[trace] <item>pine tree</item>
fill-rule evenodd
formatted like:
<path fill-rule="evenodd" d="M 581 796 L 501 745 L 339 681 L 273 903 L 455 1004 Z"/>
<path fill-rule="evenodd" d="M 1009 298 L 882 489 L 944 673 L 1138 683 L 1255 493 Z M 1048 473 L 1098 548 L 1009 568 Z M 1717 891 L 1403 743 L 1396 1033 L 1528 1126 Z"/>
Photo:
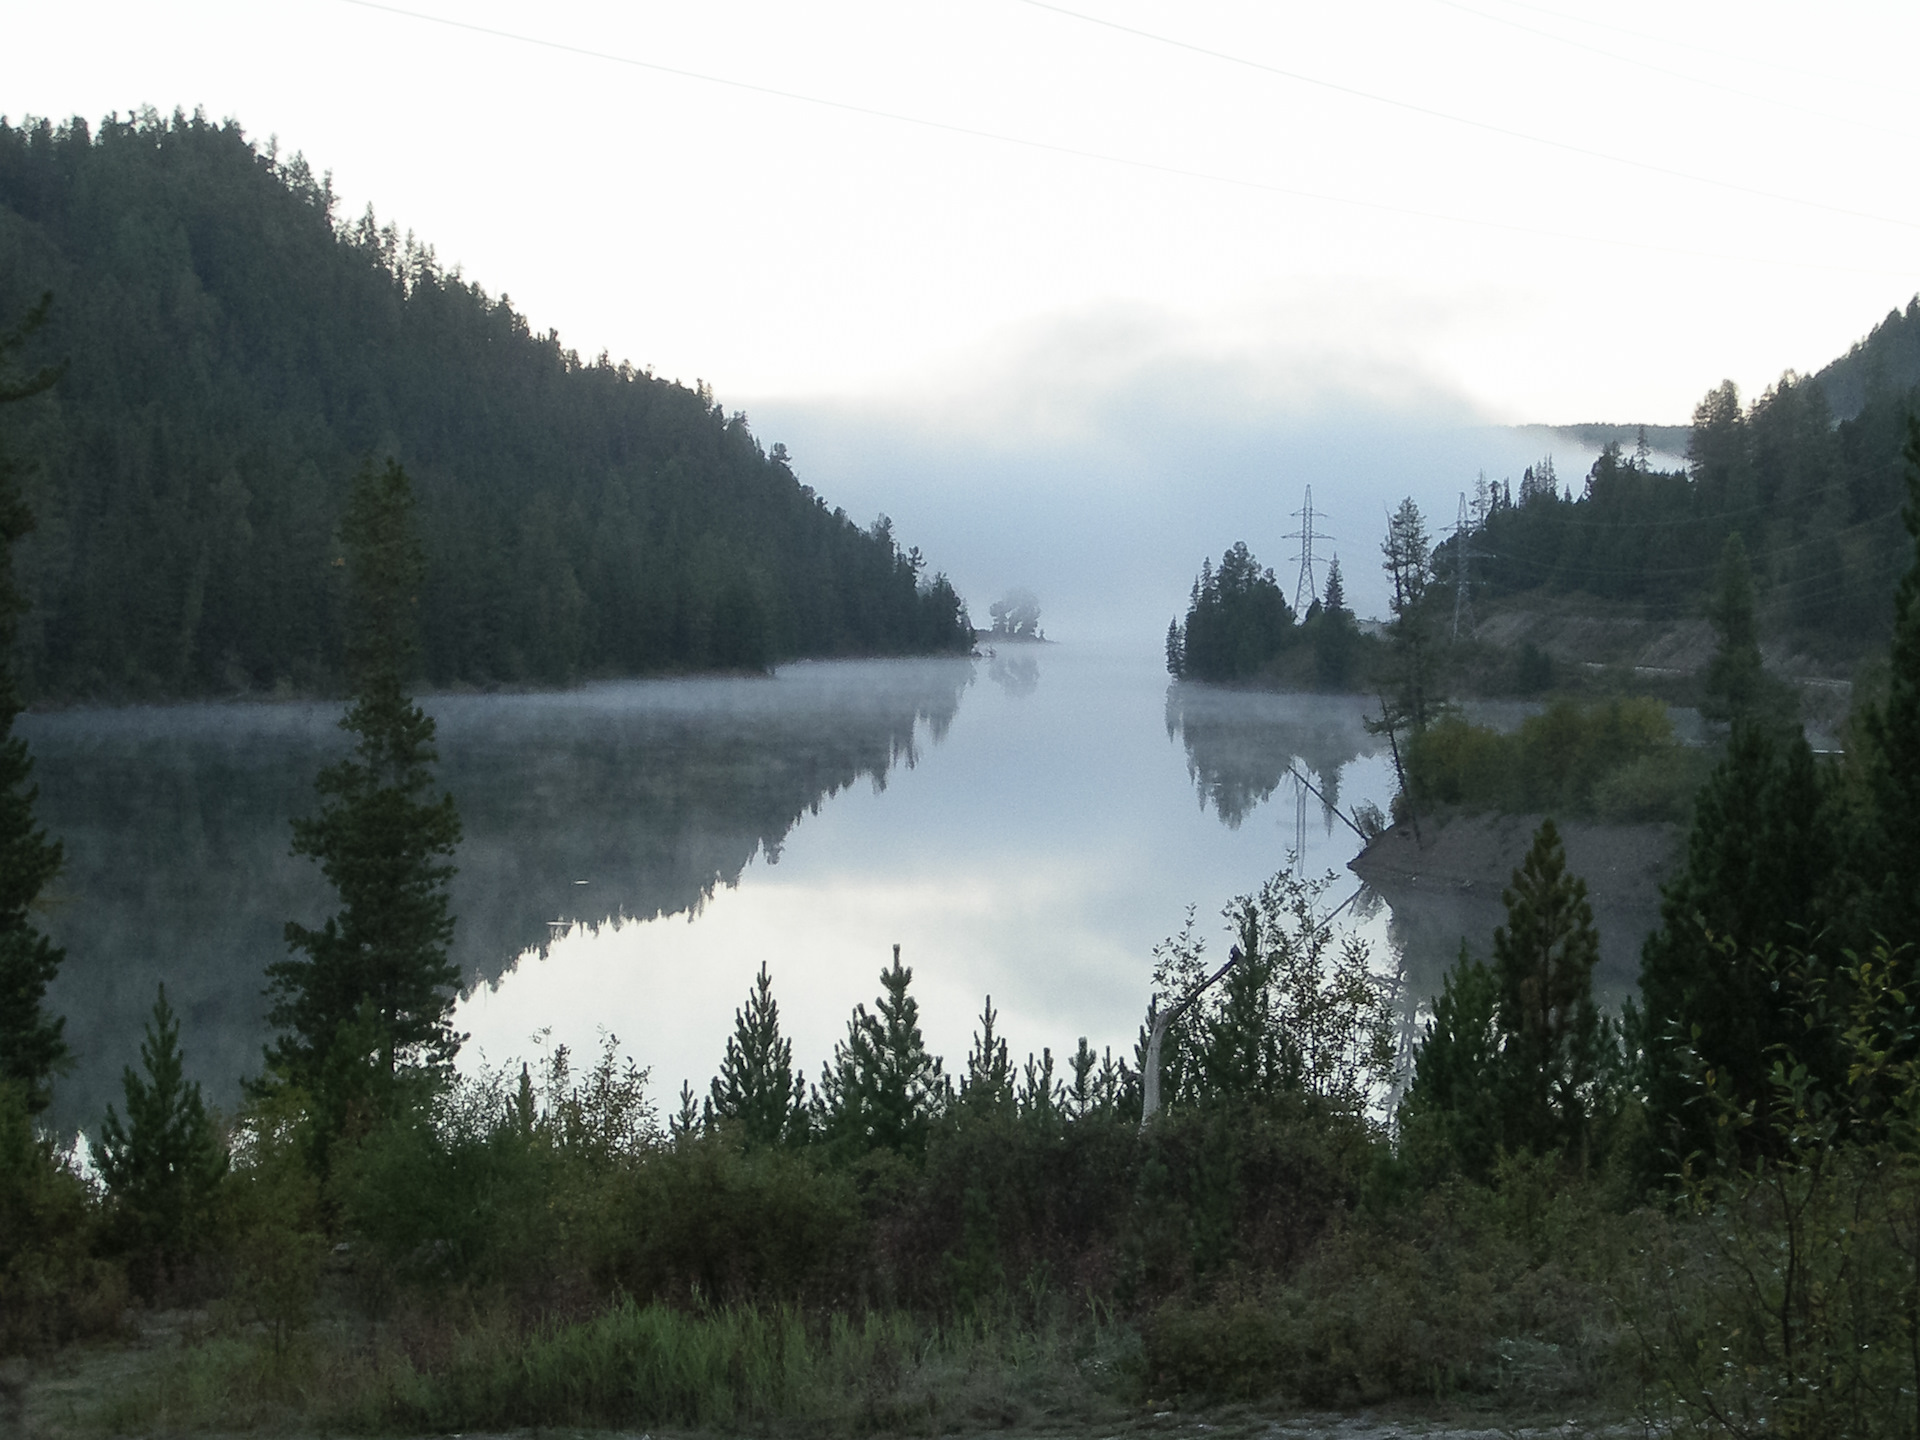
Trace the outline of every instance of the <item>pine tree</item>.
<path fill-rule="evenodd" d="M 781 1034 L 777 1003 L 772 997 L 770 976 L 764 961 L 744 1006 L 736 1010 L 734 1035 L 728 1041 L 719 1076 L 710 1083 L 710 1113 L 717 1119 L 736 1122 L 748 1145 L 773 1146 L 805 1140 L 807 1125 L 804 1076 L 792 1065 L 792 1044 Z"/>
<path fill-rule="evenodd" d="M 1831 1062 L 1807 1044 L 1807 997 L 1783 986 L 1763 956 L 1807 943 L 1821 925 L 1839 858 L 1830 798 L 1803 734 L 1782 741 L 1762 726 L 1742 722 L 1734 731 L 1727 752 L 1696 796 L 1685 867 L 1663 890 L 1662 924 L 1643 945 L 1636 1029 L 1653 1152 L 1642 1158 L 1643 1177 L 1651 1184 L 1695 1152 L 1710 1152 L 1715 1142 L 1711 1120 L 1698 1102 L 1697 1070 L 1711 1067 L 1722 1094 L 1735 1104 L 1765 1110 L 1773 1093 L 1769 1075 L 1783 1045 L 1831 1079 Z M 1756 1144 L 1764 1137 L 1757 1128 L 1747 1133 Z"/>
<path fill-rule="evenodd" d="M 1592 998 L 1591 975 L 1600 953 L 1584 882 L 1566 872 L 1563 847 L 1552 819 L 1544 821 L 1504 897 L 1508 922 L 1493 933 L 1494 971 L 1498 987 L 1498 1016 L 1503 1038 L 1500 1080 L 1503 1137 L 1508 1149 L 1547 1153 L 1559 1150 L 1584 1167 L 1591 1145 L 1593 1124 L 1602 1106 L 1611 1028 L 1603 1025 Z"/>
<path fill-rule="evenodd" d="M 1044 1047 L 1038 1060 L 1030 1053 L 1025 1062 L 1015 1096 L 1015 1109 L 1022 1121 L 1043 1131 L 1054 1131 L 1063 1113 L 1065 1097 L 1064 1086 L 1054 1078 L 1055 1063 L 1049 1047 Z"/>
<path fill-rule="evenodd" d="M 1416 733 L 1425 729 L 1434 700 L 1432 666 L 1432 619 L 1424 602 L 1433 577 L 1431 547 L 1422 514 L 1411 498 L 1406 498 L 1390 519 L 1387 536 L 1382 546 L 1383 564 L 1391 585 L 1390 601 L 1393 617 L 1389 631 L 1397 673 L 1397 689 L 1380 722 L 1383 728 L 1409 728 Z"/>
<path fill-rule="evenodd" d="M 1855 867 L 1866 892 L 1866 921 L 1869 932 L 1895 946 L 1910 946 L 1909 959 L 1920 946 L 1920 416 L 1909 415 L 1905 452 L 1907 495 L 1901 518 L 1913 541 L 1913 560 L 1897 588 L 1887 695 L 1864 714 L 1868 815 Z"/>
<path fill-rule="evenodd" d="M 1297 1060 L 1287 1054 L 1286 1038 L 1279 1032 L 1272 988 L 1279 959 L 1276 943 L 1283 943 L 1284 936 L 1263 934 L 1262 916 L 1254 898 L 1239 901 L 1238 942 L 1229 952 L 1229 965 L 1206 1016 L 1200 1068 L 1210 1097 L 1236 1103 L 1272 1094 L 1298 1078 Z"/>
<path fill-rule="evenodd" d="M 913 971 L 900 965 L 900 947 L 895 944 L 892 965 L 879 975 L 884 993 L 877 1001 L 877 1014 L 859 1005 L 850 1019 L 846 1041 L 836 1043 L 833 1061 L 822 1071 L 821 1094 L 823 1128 L 831 1142 L 856 1154 L 882 1149 L 909 1155 L 922 1153 L 931 1124 L 945 1100 L 947 1088 L 939 1059 L 928 1053 L 919 1027 L 917 1003 L 908 993 Z"/>
<path fill-rule="evenodd" d="M 318 815 L 294 821 L 294 853 L 316 859 L 341 899 L 341 909 L 316 930 L 291 921 L 285 930 L 292 957 L 269 967 L 272 1024 L 282 1033 L 267 1053 L 278 1080 L 301 1087 L 321 1101 L 328 1129 L 338 1129 L 356 1105 L 386 1106 L 377 1095 L 403 1073 L 442 1074 L 461 1043 L 450 1022 L 458 970 L 446 958 L 453 926 L 446 889 L 461 828 L 451 795 L 432 796 L 435 724 L 406 693 L 406 674 L 414 655 L 418 593 L 424 570 L 410 482 L 397 462 L 379 470 L 364 466 L 353 483 L 341 531 L 348 553 L 350 595 L 347 658 L 355 696 L 340 725 L 356 738 L 352 755 L 322 772 L 315 783 L 323 803 Z"/>
<path fill-rule="evenodd" d="M 24 741 L 11 732 L 22 706 L 10 664 L 20 616 L 28 605 L 12 575 L 12 546 L 34 528 L 35 520 L 22 492 L 21 475 L 4 433 L 0 433 L 0 1083 L 18 1086 L 29 1114 L 41 1112 L 50 1101 L 52 1077 L 67 1061 L 63 1019 L 47 1014 L 43 998 L 65 955 L 29 919 L 29 908 L 62 866 L 62 849 L 34 821 L 33 806 L 38 792 L 31 782 L 32 762 Z M 10 406 L 48 390 L 60 376 L 58 366 L 21 376 L 13 370 L 12 356 L 45 321 L 51 297 L 44 297 L 15 329 L 0 335 L 0 406 Z"/>
<path fill-rule="evenodd" d="M 1767 686 L 1758 645 L 1751 568 L 1742 538 L 1737 531 L 1726 540 L 1716 573 L 1714 593 L 1708 614 L 1718 637 L 1719 645 L 1704 678 L 1705 697 L 1700 709 L 1707 718 L 1733 723 L 1758 718 L 1767 697 Z"/>
<path fill-rule="evenodd" d="M 1003 1115 L 1011 1112 L 1014 1101 L 1014 1080 L 1006 1041 L 996 1033 L 997 1014 L 988 995 L 983 1006 L 980 1029 L 975 1031 L 965 1071 L 960 1079 L 959 1104 L 969 1113 L 979 1115 Z"/>
<path fill-rule="evenodd" d="M 188 1257 L 208 1233 L 215 1190 L 227 1169 L 228 1156 L 196 1082 L 185 1082 L 177 1022 L 161 985 L 141 1048 L 143 1077 L 128 1065 L 122 1075 L 127 1116 L 124 1123 L 110 1105 L 101 1127 L 101 1141 L 94 1149 L 95 1162 L 122 1222 L 124 1240 L 151 1280 Z"/>
<path fill-rule="evenodd" d="M 1418 1164 L 1435 1169 L 1455 1168 L 1470 1178 L 1484 1180 L 1490 1175 L 1502 1145 L 1498 1085 L 1503 1037 L 1499 1022 L 1499 986 L 1494 972 L 1471 955 L 1463 941 L 1456 964 L 1448 973 L 1415 1057 L 1413 1072 L 1397 1114 L 1403 1151 Z"/>
<path fill-rule="evenodd" d="M 1317 681 L 1324 688 L 1337 690 L 1346 688 L 1353 680 L 1354 663 L 1360 638 L 1354 619 L 1345 599 L 1343 579 L 1337 555 L 1331 561 L 1319 614 L 1313 629 Z"/>
<path fill-rule="evenodd" d="M 1323 613 L 1329 615 L 1340 615 L 1349 613 L 1344 593 L 1344 586 L 1338 557 L 1336 554 L 1330 562 L 1323 596 Z"/>

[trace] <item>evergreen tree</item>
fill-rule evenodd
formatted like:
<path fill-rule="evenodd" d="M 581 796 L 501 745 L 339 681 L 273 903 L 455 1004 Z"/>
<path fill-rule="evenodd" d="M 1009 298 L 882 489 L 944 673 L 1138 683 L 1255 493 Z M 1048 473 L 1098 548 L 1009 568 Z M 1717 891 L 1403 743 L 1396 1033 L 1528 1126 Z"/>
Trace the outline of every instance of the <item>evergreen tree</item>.
<path fill-rule="evenodd" d="M 1759 725 L 1743 723 L 1734 732 L 1728 750 L 1695 799 L 1685 867 L 1663 890 L 1662 924 L 1643 945 L 1636 1029 L 1653 1152 L 1643 1158 L 1643 1177 L 1652 1184 L 1694 1153 L 1711 1153 L 1716 1142 L 1712 1121 L 1699 1102 L 1698 1071 L 1710 1068 L 1723 1098 L 1763 1113 L 1772 1099 L 1771 1070 L 1785 1046 L 1831 1081 L 1833 1064 L 1807 1030 L 1808 1001 L 1764 957 L 1808 944 L 1822 923 L 1839 862 L 1831 801 L 1803 734 L 1784 740 Z"/>
<path fill-rule="evenodd" d="M 1396 670 L 1396 690 L 1381 721 L 1390 728 L 1409 728 L 1416 733 L 1425 729 L 1435 698 L 1433 691 L 1433 619 L 1425 602 L 1433 577 L 1431 546 L 1422 514 L 1411 498 L 1406 498 L 1390 519 L 1387 535 L 1382 547 L 1383 565 L 1390 582 L 1390 604 L 1393 617 L 1389 629 Z"/>
<path fill-rule="evenodd" d="M 13 546 L 34 528 L 35 518 L 22 491 L 22 474 L 7 430 L 0 429 L 0 1084 L 16 1084 L 28 1113 L 38 1113 L 49 1103 L 51 1080 L 67 1059 L 63 1019 L 47 1014 L 43 998 L 65 955 L 30 921 L 29 908 L 62 866 L 62 849 L 34 821 L 33 806 L 38 792 L 31 782 L 32 763 L 25 742 L 11 732 L 22 705 L 11 663 L 20 619 L 28 604 L 14 575 Z M 44 296 L 19 326 L 0 335 L 0 417 L 16 413 L 11 407 L 49 389 L 60 376 L 58 366 L 20 375 L 13 366 L 16 353 L 44 322 L 51 304 Z"/>
<path fill-rule="evenodd" d="M 1271 569 L 1261 567 L 1243 542 L 1238 542 L 1225 553 L 1217 570 L 1205 559 L 1184 625 L 1179 627 L 1181 676 L 1203 681 L 1228 682 L 1252 678 L 1288 648 L 1296 636 L 1295 617 Z"/>
<path fill-rule="evenodd" d="M 340 725 L 356 738 L 352 755 L 322 772 L 315 784 L 324 804 L 318 815 L 294 821 L 294 853 L 316 859 L 341 899 L 341 909 L 318 930 L 290 921 L 285 932 L 293 957 L 270 966 L 271 1023 L 282 1032 L 267 1054 L 273 1074 L 321 1099 L 329 1129 L 344 1124 L 353 1105 L 389 1103 L 354 1093 L 368 1086 L 383 1090 L 404 1071 L 436 1074 L 451 1062 L 461 1040 L 449 1024 L 458 970 L 446 958 L 453 926 L 446 890 L 461 829 L 451 795 L 432 795 L 435 725 L 405 690 L 424 562 L 413 522 L 414 501 L 406 472 L 391 460 L 379 470 L 365 465 L 355 479 L 342 526 L 350 590 L 347 651 L 355 696 Z"/>
<path fill-rule="evenodd" d="M 1726 540 L 1716 573 L 1714 593 L 1708 612 L 1718 638 L 1718 648 L 1705 674 L 1705 696 L 1700 709 L 1706 717 L 1731 723 L 1754 719 L 1760 714 L 1768 690 L 1758 645 L 1751 569 L 1743 540 L 1737 531 Z"/>
<path fill-rule="evenodd" d="M 1413 1072 L 1397 1114 L 1403 1153 L 1425 1168 L 1440 1170 L 1452 1167 L 1471 1178 L 1484 1180 L 1490 1176 L 1503 1142 L 1499 1078 L 1504 1035 L 1499 1021 L 1500 988 L 1494 971 L 1471 956 L 1463 940 L 1457 961 L 1446 977 L 1415 1057 Z"/>
<path fill-rule="evenodd" d="M 1183 678 L 1185 669 L 1184 646 L 1184 638 L 1180 624 L 1177 620 L 1170 620 L 1165 641 L 1165 661 L 1168 672 L 1175 679 Z"/>
<path fill-rule="evenodd" d="M 1311 624 L 1318 684 L 1327 689 L 1340 690 L 1349 687 L 1354 681 L 1361 637 L 1346 601 L 1339 561 L 1336 555 L 1330 563 L 1323 599 Z"/>
<path fill-rule="evenodd" d="M 988 995 L 983 1005 L 980 1029 L 975 1031 L 965 1070 L 960 1080 L 959 1103 L 964 1110 L 977 1115 L 999 1115 L 1009 1113 L 1014 1103 L 1014 1079 L 1006 1040 L 996 1033 L 997 1014 Z"/>
<path fill-rule="evenodd" d="M 713 1118 L 737 1122 L 748 1145 L 773 1146 L 805 1140 L 807 1128 L 804 1075 L 792 1065 L 792 1044 L 781 1033 L 777 1003 L 772 997 L 770 976 L 764 961 L 744 1006 L 736 1010 L 734 1036 L 728 1040 L 719 1075 L 711 1082 L 709 1102 Z"/>
<path fill-rule="evenodd" d="M 1338 556 L 1331 559 L 1324 589 L 1323 604 L 1323 613 L 1331 615 L 1346 614 L 1350 615 L 1345 598 L 1343 581 Z"/>
<path fill-rule="evenodd" d="M 94 1147 L 95 1162 L 121 1222 L 123 1239 L 150 1283 L 191 1255 L 208 1235 L 215 1192 L 228 1167 L 228 1155 L 196 1082 L 185 1082 L 178 1025 L 161 985 L 141 1048 L 143 1076 L 128 1065 L 123 1074 L 126 1121 L 109 1106 L 101 1128 L 101 1142 Z"/>
<path fill-rule="evenodd" d="M 895 944 L 892 965 L 879 975 L 883 991 L 874 1014 L 860 1004 L 849 1021 L 846 1041 L 836 1043 L 833 1059 L 823 1070 L 821 1085 L 822 1127 L 829 1141 L 855 1154 L 883 1149 L 914 1156 L 923 1152 L 929 1130 L 944 1101 L 947 1089 L 939 1059 L 928 1053 L 919 1027 L 917 1003 L 908 993 L 913 971 L 900 965 L 899 946 Z"/>
<path fill-rule="evenodd" d="M 1595 1122 L 1604 1110 L 1612 1036 L 1593 1003 L 1591 976 L 1600 951 L 1584 882 L 1566 872 L 1563 846 L 1551 818 L 1543 822 L 1503 898 L 1508 920 L 1494 931 L 1493 946 L 1499 1022 L 1503 1037 L 1500 1080 L 1503 1137 L 1508 1148 L 1543 1154 L 1559 1150 L 1584 1168 L 1590 1152 Z"/>
<path fill-rule="evenodd" d="M 1200 1069 L 1205 1089 L 1212 1098 L 1238 1102 L 1269 1096 L 1298 1083 L 1299 1058 L 1278 1020 L 1274 982 L 1286 936 L 1276 928 L 1268 934 L 1256 897 L 1244 897 L 1238 906 L 1238 943 L 1229 950 L 1229 967 L 1220 983 L 1216 999 L 1205 1013 Z"/>
<path fill-rule="evenodd" d="M 1911 562 L 1897 588 L 1888 687 L 1884 700 L 1866 710 L 1861 728 L 1866 739 L 1867 817 L 1855 865 L 1865 892 L 1866 929 L 1891 945 L 1908 947 L 1909 967 L 1920 950 L 1920 415 L 1908 415 L 1905 452 L 1907 497 L 1901 518 L 1912 540 Z"/>

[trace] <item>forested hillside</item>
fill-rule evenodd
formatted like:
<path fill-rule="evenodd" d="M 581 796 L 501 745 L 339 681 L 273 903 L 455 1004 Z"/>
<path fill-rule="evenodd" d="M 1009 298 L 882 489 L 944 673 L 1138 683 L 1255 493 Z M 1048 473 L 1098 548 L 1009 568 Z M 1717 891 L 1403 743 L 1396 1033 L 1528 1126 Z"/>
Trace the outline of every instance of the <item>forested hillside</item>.
<path fill-rule="evenodd" d="M 1867 336 L 1849 349 L 1848 353 L 1825 366 L 1815 377 L 1823 386 L 1834 414 L 1850 419 L 1864 409 L 1869 398 L 1888 390 L 1905 393 L 1920 383 L 1920 296 L 1916 296 L 1903 311 L 1895 308 Z"/>
<path fill-rule="evenodd" d="M 1752 561 L 1760 616 L 1770 631 L 1793 633 L 1804 643 L 1850 655 L 1884 643 L 1891 623 L 1893 587 L 1906 560 L 1899 515 L 1904 493 L 1905 419 L 1920 369 L 1897 362 L 1897 335 L 1920 334 L 1920 308 L 1895 316 L 1821 378 L 1786 375 L 1747 405 L 1729 381 L 1709 391 L 1694 413 L 1685 472 L 1656 470 L 1644 443 L 1634 454 L 1610 443 L 1582 480 L 1562 481 L 1548 460 L 1512 481 L 1481 487 L 1466 562 L 1475 590 L 1507 597 L 1537 591 L 1579 592 L 1610 601 L 1639 603 L 1649 618 L 1664 619 L 1702 611 L 1725 540 L 1738 532 Z M 1838 423 L 1827 383 L 1845 385 L 1869 355 L 1886 356 L 1877 380 Z M 1434 547 L 1436 569 L 1450 594 L 1461 544 L 1452 538 Z"/>
<path fill-rule="evenodd" d="M 390 225 L 338 220 L 329 183 L 226 124 L 149 114 L 101 124 L 0 126 L 0 317 L 18 317 L 44 292 L 54 296 L 36 358 L 68 362 L 64 380 L 3 438 L 27 461 L 38 528 L 17 555 L 31 603 L 18 664 L 30 694 L 125 698 L 336 686 L 340 556 L 335 523 L 349 477 L 370 455 L 397 457 L 413 475 L 430 563 L 421 616 L 428 676 L 434 683 L 554 682 L 587 675 L 761 665 L 780 656 L 902 653 L 966 647 L 972 638 L 954 590 L 896 545 L 887 521 L 862 529 L 797 480 L 780 445 L 765 453 L 741 413 L 728 415 L 711 395 L 601 358 L 587 362 Z"/>

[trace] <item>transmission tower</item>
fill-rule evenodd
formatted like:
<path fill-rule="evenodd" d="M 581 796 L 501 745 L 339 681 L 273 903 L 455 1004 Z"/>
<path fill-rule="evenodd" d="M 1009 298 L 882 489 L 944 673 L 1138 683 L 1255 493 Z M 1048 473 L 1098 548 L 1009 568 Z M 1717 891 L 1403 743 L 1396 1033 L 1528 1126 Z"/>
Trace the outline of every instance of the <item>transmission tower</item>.
<path fill-rule="evenodd" d="M 1475 532 L 1466 495 L 1461 492 L 1457 519 L 1452 531 L 1455 543 L 1455 604 L 1451 639 L 1457 643 L 1463 628 L 1470 639 L 1474 628 L 1470 594 L 1469 560 L 1489 558 L 1485 553 L 1472 549 L 1470 541 Z"/>
<path fill-rule="evenodd" d="M 1318 597 L 1318 583 L 1314 571 L 1315 562 L 1313 546 L 1316 540 L 1327 541 L 1337 537 L 1318 532 L 1315 527 L 1316 514 L 1312 502 L 1310 484 L 1305 490 L 1303 508 L 1291 516 L 1302 521 L 1300 529 L 1282 538 L 1300 540 L 1299 570 L 1293 607 L 1296 615 L 1303 615 L 1307 606 Z"/>

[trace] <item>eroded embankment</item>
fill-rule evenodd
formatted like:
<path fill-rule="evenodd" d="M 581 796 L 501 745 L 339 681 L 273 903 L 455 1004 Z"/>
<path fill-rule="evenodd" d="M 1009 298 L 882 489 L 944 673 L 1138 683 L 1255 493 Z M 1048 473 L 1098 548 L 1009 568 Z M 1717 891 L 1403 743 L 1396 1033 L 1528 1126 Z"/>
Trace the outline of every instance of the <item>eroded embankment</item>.
<path fill-rule="evenodd" d="M 1350 862 L 1350 868 L 1391 906 L 1413 983 L 1438 988 L 1438 976 L 1457 954 L 1461 941 L 1482 958 L 1490 955 L 1492 930 L 1505 920 L 1502 894 L 1531 844 L 1543 815 L 1471 814 L 1422 819 L 1418 828 L 1404 822 L 1384 832 Z M 1566 851 L 1569 872 L 1585 880 L 1601 942 L 1601 966 L 1595 983 L 1605 998 L 1620 999 L 1636 984 L 1641 943 L 1659 923 L 1660 887 L 1674 872 L 1683 854 L 1684 832 L 1676 824 L 1613 824 L 1556 820 Z"/>

